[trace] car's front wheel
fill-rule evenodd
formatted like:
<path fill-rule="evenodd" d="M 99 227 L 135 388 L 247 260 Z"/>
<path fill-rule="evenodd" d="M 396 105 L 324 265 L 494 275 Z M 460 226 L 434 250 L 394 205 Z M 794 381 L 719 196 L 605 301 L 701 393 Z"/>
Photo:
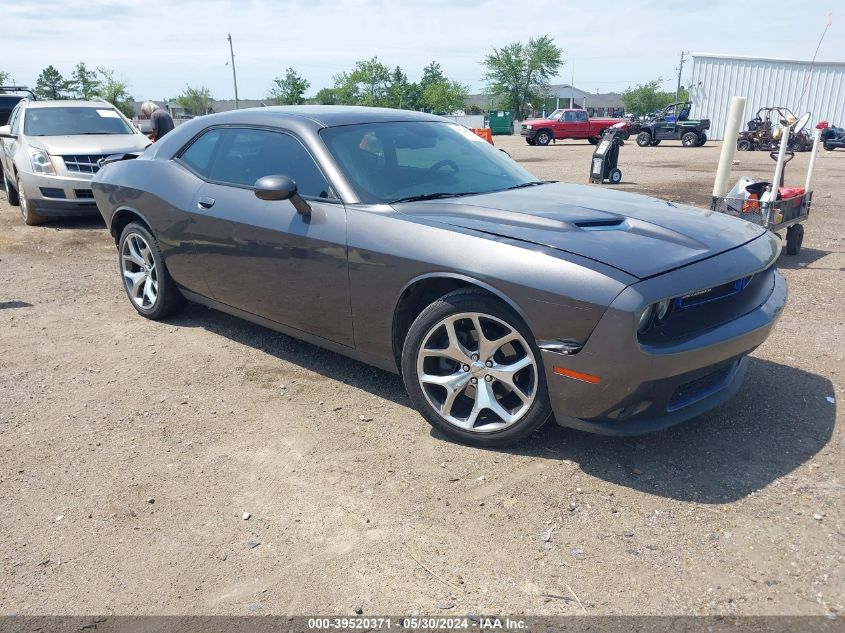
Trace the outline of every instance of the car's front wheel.
<path fill-rule="evenodd" d="M 643 147 L 647 147 L 651 145 L 652 141 L 652 135 L 648 132 L 641 132 L 637 135 L 636 140 L 638 146 Z"/>
<path fill-rule="evenodd" d="M 416 318 L 407 335 L 402 355 L 403 378 L 412 402 L 431 425 L 452 439 L 479 446 L 499 446 L 509 444 L 525 437 L 540 428 L 550 416 L 549 396 L 538 349 L 526 324 L 512 309 L 488 294 L 473 290 L 459 290 L 444 296 L 430 305 Z"/>
<path fill-rule="evenodd" d="M 542 130 L 538 132 L 534 139 L 535 145 L 543 146 L 547 146 L 550 142 L 552 140 L 552 136 L 550 132 L 546 130 Z"/>
<path fill-rule="evenodd" d="M 156 240 L 147 228 L 140 223 L 132 222 L 125 227 L 119 240 L 119 266 L 125 290 L 133 306 L 141 315 L 153 320 L 160 319 L 178 312 L 186 301 L 170 276 L 165 264 Z"/>
<path fill-rule="evenodd" d="M 19 176 L 17 183 L 17 194 L 20 211 L 25 224 L 31 226 L 40 224 L 44 222 L 44 217 L 37 213 L 28 198 L 24 189 L 22 181 Z"/>

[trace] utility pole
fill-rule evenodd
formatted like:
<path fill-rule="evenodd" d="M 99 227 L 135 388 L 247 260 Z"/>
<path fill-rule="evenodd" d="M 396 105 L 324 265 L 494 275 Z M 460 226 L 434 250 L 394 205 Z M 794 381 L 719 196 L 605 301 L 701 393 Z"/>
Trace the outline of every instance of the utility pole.
<path fill-rule="evenodd" d="M 229 42 L 232 67 L 233 76 L 235 99 L 235 110 L 239 109 L 239 105 L 238 92 L 236 71 L 235 66 L 233 49 L 232 40 L 231 34 L 227 34 L 228 44 Z"/>
<path fill-rule="evenodd" d="M 681 53 L 679 69 L 678 70 L 678 78 L 676 91 L 675 96 L 675 102 L 677 103 L 679 99 L 680 89 L 681 89 L 682 73 L 685 60 L 684 58 L 685 54 L 683 50 Z"/>

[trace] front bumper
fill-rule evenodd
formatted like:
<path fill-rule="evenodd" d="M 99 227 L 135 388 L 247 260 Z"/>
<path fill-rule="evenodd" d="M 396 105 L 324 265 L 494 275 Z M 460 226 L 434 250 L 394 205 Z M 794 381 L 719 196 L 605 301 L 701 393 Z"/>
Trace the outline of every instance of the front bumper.
<path fill-rule="evenodd" d="M 84 175 L 80 177 L 56 176 L 28 173 L 21 173 L 20 178 L 27 200 L 39 214 L 47 216 L 63 216 L 94 215 L 98 213 L 96 204 L 91 189 L 91 175 Z"/>
<path fill-rule="evenodd" d="M 521 127 L 520 134 L 528 139 L 533 139 L 536 135 L 538 130 L 531 129 L 527 129 L 523 127 Z"/>
<path fill-rule="evenodd" d="M 740 317 L 685 340 L 677 345 L 658 349 L 641 346 L 636 338 L 619 334 L 631 332 L 631 312 L 610 307 L 581 351 L 575 355 L 565 355 L 550 351 L 541 351 L 551 401 L 557 422 L 561 425 L 606 435 L 636 435 L 666 428 L 702 414 L 732 397 L 741 387 L 747 364 L 746 356 L 766 340 L 785 304 L 787 293 L 786 281 L 775 268 L 772 291 L 762 304 Z M 593 384 L 556 374 L 555 367 L 600 376 L 601 382 Z M 631 341 L 620 345 L 620 339 Z"/>

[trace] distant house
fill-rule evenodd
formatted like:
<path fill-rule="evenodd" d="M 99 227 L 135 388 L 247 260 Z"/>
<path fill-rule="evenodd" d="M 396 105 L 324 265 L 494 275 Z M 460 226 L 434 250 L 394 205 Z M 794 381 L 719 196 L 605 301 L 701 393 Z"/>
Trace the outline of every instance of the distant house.
<path fill-rule="evenodd" d="M 615 93 L 603 94 L 592 94 L 567 84 L 552 84 L 548 96 L 537 103 L 530 103 L 531 111 L 526 113 L 526 116 L 535 117 L 543 116 L 559 108 L 574 108 L 587 109 L 591 116 L 603 116 L 621 112 L 623 108 L 620 95 Z M 468 97 L 466 101 L 467 109 L 475 106 L 485 111 L 495 110 L 498 106 L 498 100 L 494 95 L 484 94 L 475 94 Z"/>
<path fill-rule="evenodd" d="M 187 113 L 185 109 L 178 105 L 177 100 L 161 101 L 153 100 L 159 107 L 168 111 L 174 119 L 180 119 L 191 118 L 191 115 Z M 233 98 L 230 100 L 211 100 L 210 113 L 223 112 L 235 110 L 235 102 Z M 238 101 L 238 108 L 242 109 L 275 105 L 271 100 L 256 100 L 242 99 Z M 140 108 L 144 101 L 135 101 L 134 106 L 136 118 L 142 119 L 145 118 L 141 113 Z"/>

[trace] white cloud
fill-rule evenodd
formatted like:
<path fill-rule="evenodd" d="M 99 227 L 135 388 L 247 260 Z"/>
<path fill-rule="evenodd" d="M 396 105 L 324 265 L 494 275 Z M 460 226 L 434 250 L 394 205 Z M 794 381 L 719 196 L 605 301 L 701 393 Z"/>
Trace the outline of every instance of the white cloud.
<path fill-rule="evenodd" d="M 801 5 L 801 21 L 794 20 L 794 2 L 783 0 L 747 0 L 740 9 L 733 0 L 677 0 L 673 1 L 635 0 L 611 4 L 569 0 L 538 0 L 522 4 L 507 0 L 299 0 L 272 2 L 221 0 L 139 1 L 135 0 L 0 0 L 0 36 L 3 53 L 0 65 L 20 83 L 33 84 L 42 67 L 52 64 L 68 75 L 77 61 L 113 68 L 130 82 L 132 93 L 139 98 L 176 96 L 186 83 L 207 85 L 218 99 L 233 96 L 226 33 L 233 33 L 241 97 L 262 98 L 273 77 L 292 65 L 312 82 L 311 92 L 330 84 L 332 76 L 375 54 L 388 66 L 401 65 L 413 80 L 431 59 L 439 61 L 448 75 L 476 89 L 481 88 L 482 60 L 491 47 L 545 33 L 555 37 L 568 61 L 560 80 L 568 83 L 574 68 L 576 85 L 587 91 L 614 91 L 661 76 L 670 84 L 681 49 L 798 58 L 811 58 L 832 0 L 805 0 Z M 845 60 L 845 39 L 838 34 L 844 25 L 835 21 L 821 50 L 819 59 Z"/>

